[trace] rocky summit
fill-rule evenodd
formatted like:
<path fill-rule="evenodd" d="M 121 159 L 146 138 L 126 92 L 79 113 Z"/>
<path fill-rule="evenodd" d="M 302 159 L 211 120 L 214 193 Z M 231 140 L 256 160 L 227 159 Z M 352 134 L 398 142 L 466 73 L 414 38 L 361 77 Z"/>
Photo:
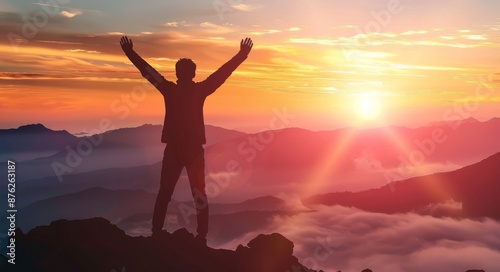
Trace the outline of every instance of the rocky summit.
<path fill-rule="evenodd" d="M 129 237 L 123 231 L 102 217 L 82 220 L 58 220 L 53 222 L 48 226 L 39 226 L 24 234 L 18 229 L 16 233 L 16 265 L 9 264 L 3 255 L 0 261 L 1 271 L 75 271 L 130 272 L 139 271 L 143 272 L 154 271 L 222 271 L 297 272 L 311 272 L 315 271 L 300 264 L 297 258 L 293 256 L 293 243 L 278 233 L 266 235 L 261 234 L 249 242 L 247 246 L 239 245 L 236 250 L 214 249 L 198 243 L 194 236 L 185 229 L 180 229 L 171 234 L 165 233 L 158 237 Z"/>

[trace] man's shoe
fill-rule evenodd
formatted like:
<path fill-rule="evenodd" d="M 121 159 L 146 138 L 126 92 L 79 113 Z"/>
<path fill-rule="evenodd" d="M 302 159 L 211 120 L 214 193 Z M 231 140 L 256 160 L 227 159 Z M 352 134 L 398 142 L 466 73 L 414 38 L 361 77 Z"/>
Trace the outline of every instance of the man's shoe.
<path fill-rule="evenodd" d="M 202 235 L 200 235 L 199 234 L 195 237 L 195 241 L 197 245 L 201 246 L 206 247 L 206 242 L 207 244 L 206 237 Z"/>
<path fill-rule="evenodd" d="M 154 239 L 161 240 L 168 238 L 171 235 L 165 230 L 153 230 L 152 233 L 151 237 Z"/>

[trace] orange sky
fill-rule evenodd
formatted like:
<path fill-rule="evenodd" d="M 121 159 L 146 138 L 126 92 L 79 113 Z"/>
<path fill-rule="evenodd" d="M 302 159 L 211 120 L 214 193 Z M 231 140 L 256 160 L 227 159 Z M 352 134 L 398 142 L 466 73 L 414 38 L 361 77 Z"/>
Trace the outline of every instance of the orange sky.
<path fill-rule="evenodd" d="M 500 115 L 498 84 L 499 41 L 500 19 L 492 10 L 499 10 L 500 3 L 488 1 L 442 1 L 438 3 L 391 0 L 342 4 L 338 1 L 255 1 L 229 5 L 227 1 L 218 0 L 219 8 L 196 1 L 190 4 L 178 4 L 156 1 L 139 6 L 134 1 L 100 4 L 77 0 L 53 2 L 58 5 L 42 5 L 33 0 L 20 4 L 10 0 L 1 4 L 0 27 L 5 35 L 0 44 L 0 127 L 8 128 L 30 123 L 42 123 L 53 129 L 66 129 L 73 132 L 97 129 L 102 118 L 111 118 L 115 127 L 137 126 L 146 123 L 162 124 L 164 112 L 162 96 L 150 87 L 124 55 L 118 44 L 121 34 L 129 35 L 134 41 L 136 51 L 170 80 L 175 80 L 173 66 L 180 57 L 191 57 L 199 65 L 196 80 L 202 80 L 236 53 L 241 38 L 248 36 L 253 38 L 255 46 L 248 59 L 218 91 L 207 99 L 205 106 L 206 123 L 249 131 L 267 130 L 275 111 L 286 111 L 295 116 L 288 126 L 319 130 L 350 126 L 377 126 L 385 124 L 415 126 L 434 121 L 473 117 L 483 120 Z"/>

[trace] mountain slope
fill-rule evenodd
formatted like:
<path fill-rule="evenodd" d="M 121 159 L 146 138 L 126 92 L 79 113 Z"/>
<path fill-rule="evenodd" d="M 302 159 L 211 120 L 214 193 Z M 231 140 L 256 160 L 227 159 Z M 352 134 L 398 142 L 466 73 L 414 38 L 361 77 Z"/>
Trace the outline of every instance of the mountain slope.
<path fill-rule="evenodd" d="M 354 193 L 350 192 L 334 193 L 313 196 L 303 200 L 304 204 L 309 205 L 317 204 L 351 206 L 374 212 L 393 213 L 414 211 L 427 205 L 439 203 L 452 199 L 462 203 L 463 215 L 471 218 L 488 217 L 500 219 L 500 198 L 497 198 L 500 194 L 500 152 L 475 164 L 450 172 L 429 175 L 392 183 L 383 187 Z"/>

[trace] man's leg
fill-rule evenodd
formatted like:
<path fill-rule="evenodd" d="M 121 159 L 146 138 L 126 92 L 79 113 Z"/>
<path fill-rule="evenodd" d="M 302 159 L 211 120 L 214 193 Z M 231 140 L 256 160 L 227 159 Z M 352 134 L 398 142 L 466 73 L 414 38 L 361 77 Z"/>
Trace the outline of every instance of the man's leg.
<path fill-rule="evenodd" d="M 178 180 L 183 167 L 183 165 L 176 151 L 175 147 L 171 145 L 167 145 L 164 152 L 164 156 L 162 165 L 160 187 L 158 195 L 155 204 L 152 222 L 152 231 L 154 232 L 161 231 L 163 227 L 168 205 L 170 201 L 176 184 Z"/>
<path fill-rule="evenodd" d="M 208 225 L 209 213 L 208 202 L 206 193 L 205 188 L 205 169 L 204 150 L 201 145 L 190 149 L 189 160 L 186 166 L 189 180 L 196 209 L 197 209 L 197 222 L 198 226 L 197 228 L 198 236 L 204 239 L 208 232 Z"/>

